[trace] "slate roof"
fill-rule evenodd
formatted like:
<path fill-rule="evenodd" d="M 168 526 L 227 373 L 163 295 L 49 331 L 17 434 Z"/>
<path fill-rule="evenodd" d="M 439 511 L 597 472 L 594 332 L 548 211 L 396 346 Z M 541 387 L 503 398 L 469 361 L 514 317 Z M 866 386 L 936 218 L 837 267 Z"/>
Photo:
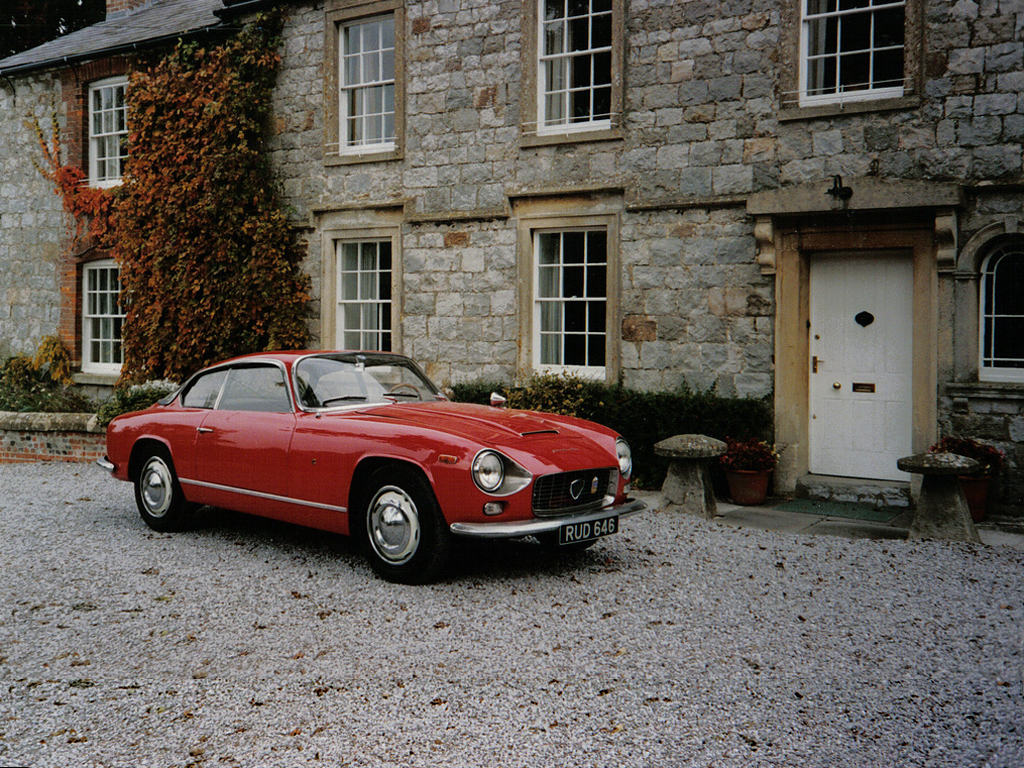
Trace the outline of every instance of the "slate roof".
<path fill-rule="evenodd" d="M 223 23 L 214 13 L 224 8 L 223 0 L 154 0 L 141 7 L 119 14 L 114 17 L 47 42 L 34 48 L 0 60 L 0 74 L 9 76 L 16 73 L 71 64 L 75 62 L 128 51 L 164 41 L 168 41 L 220 27 Z"/>

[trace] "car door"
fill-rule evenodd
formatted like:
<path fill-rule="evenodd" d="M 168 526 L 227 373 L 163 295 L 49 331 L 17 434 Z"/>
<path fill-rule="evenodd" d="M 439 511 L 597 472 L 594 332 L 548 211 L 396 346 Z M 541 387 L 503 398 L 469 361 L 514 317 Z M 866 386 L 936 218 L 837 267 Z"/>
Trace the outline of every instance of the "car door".
<path fill-rule="evenodd" d="M 295 425 L 295 415 L 283 368 L 273 364 L 249 364 L 232 367 L 229 371 L 217 406 L 206 415 L 198 429 L 195 477 L 204 488 L 215 493 L 210 502 L 245 511 L 268 514 L 289 497 L 288 453 Z"/>

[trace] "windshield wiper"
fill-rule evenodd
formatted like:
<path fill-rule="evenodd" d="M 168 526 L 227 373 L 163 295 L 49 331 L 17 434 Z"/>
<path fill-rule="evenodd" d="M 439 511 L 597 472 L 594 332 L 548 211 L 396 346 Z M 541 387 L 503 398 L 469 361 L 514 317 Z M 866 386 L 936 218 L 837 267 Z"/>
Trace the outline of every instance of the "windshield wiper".
<path fill-rule="evenodd" d="M 339 402 L 366 401 L 367 397 L 358 395 L 348 395 L 346 396 L 334 397 L 321 401 L 321 406 L 326 406 L 330 403 L 335 402 Z"/>

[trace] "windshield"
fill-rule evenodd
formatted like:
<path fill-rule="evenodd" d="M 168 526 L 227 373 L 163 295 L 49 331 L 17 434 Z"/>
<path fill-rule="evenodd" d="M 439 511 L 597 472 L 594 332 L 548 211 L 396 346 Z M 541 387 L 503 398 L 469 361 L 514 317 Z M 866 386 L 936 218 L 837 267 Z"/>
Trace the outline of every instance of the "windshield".
<path fill-rule="evenodd" d="M 410 359 L 394 355 L 362 353 L 305 357 L 296 364 L 294 374 L 300 403 L 307 408 L 326 408 L 400 402 L 433 401 L 445 398 Z"/>

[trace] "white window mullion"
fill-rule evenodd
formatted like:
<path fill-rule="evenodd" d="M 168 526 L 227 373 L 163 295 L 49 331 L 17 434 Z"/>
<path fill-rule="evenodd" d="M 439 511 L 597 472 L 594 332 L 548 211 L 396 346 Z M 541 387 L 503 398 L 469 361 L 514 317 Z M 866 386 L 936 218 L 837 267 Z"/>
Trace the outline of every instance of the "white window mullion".
<path fill-rule="evenodd" d="M 113 78 L 92 83 L 89 90 L 89 177 L 91 186 L 108 187 L 120 183 L 127 157 L 127 107 L 125 101 L 125 94 L 127 82 L 126 78 Z"/>
<path fill-rule="evenodd" d="M 82 363 L 83 371 L 95 373 L 119 373 L 123 362 L 121 335 L 125 314 L 120 303 L 120 290 L 119 269 L 113 261 L 108 260 L 86 265 L 83 271 Z"/>
<path fill-rule="evenodd" d="M 336 317 L 336 338 L 342 348 L 392 351 L 392 296 L 391 283 L 393 271 L 391 240 L 377 241 L 337 241 L 336 249 L 338 283 L 336 290 L 338 301 Z"/>
<path fill-rule="evenodd" d="M 344 25 L 339 30 L 339 152 L 343 154 L 394 149 L 396 140 L 395 117 L 395 39 L 394 16 L 388 16 Z"/>
<path fill-rule="evenodd" d="M 979 347 L 979 380 L 988 381 L 1024 382 L 1024 242 L 1009 242 L 996 247 L 982 264 L 980 288 Z"/>
<path fill-rule="evenodd" d="M 603 374 L 607 364 L 607 344 L 608 272 L 607 237 L 603 230 L 568 230 L 557 232 L 536 232 L 534 238 L 534 325 L 535 331 L 534 366 L 539 370 L 566 371 L 589 376 Z M 595 312 L 601 317 L 602 327 L 596 328 L 593 320 Z"/>
<path fill-rule="evenodd" d="M 843 4 L 821 0 L 802 0 L 801 7 L 802 16 L 800 54 L 800 103 L 805 106 L 904 96 L 905 45 L 902 28 L 889 45 L 880 40 L 886 23 L 905 24 L 905 0 L 847 8 Z M 858 26 L 848 27 L 847 22 L 855 19 L 866 21 L 862 39 L 851 39 L 857 34 Z M 829 29 L 834 30 L 834 40 L 829 40 Z"/>

